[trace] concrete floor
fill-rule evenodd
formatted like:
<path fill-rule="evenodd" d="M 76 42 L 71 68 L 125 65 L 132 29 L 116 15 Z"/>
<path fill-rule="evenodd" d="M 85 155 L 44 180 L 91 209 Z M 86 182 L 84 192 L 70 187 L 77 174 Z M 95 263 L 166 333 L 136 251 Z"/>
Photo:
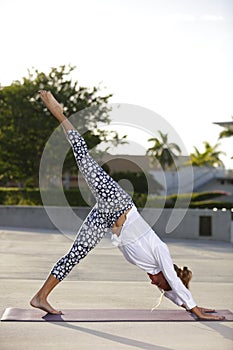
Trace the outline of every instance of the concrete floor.
<path fill-rule="evenodd" d="M 136 349 L 171 350 L 228 350 L 233 349 L 233 322 L 194 322 L 190 323 L 178 322 L 147 322 L 81 323 L 73 322 L 65 323 L 1 322 L 0 327 L 0 350 L 8 350 L 12 349 L 21 350 L 86 349 L 105 350 Z M 157 301 L 160 295 L 156 287 L 151 285 L 145 273 L 134 266 L 126 262 L 119 251 L 113 247 L 108 239 L 103 239 L 101 243 L 89 254 L 51 294 L 50 301 L 56 308 L 141 308 L 150 309 Z M 17 231 L 2 229 L 0 233 L 1 269 L 0 300 L 1 315 L 6 307 L 30 308 L 28 302 L 32 296 L 41 285 L 55 262 L 67 251 L 72 243 L 72 237 L 50 232 Z M 193 280 L 191 284 L 191 292 L 198 305 L 220 309 L 229 309 L 233 311 L 233 278 L 232 269 L 233 265 L 232 244 L 228 243 L 200 240 L 176 240 L 168 239 L 167 243 L 174 261 L 179 265 L 187 265 L 193 272 Z M 159 308 L 163 309 L 178 309 L 168 300 L 164 299 Z"/>

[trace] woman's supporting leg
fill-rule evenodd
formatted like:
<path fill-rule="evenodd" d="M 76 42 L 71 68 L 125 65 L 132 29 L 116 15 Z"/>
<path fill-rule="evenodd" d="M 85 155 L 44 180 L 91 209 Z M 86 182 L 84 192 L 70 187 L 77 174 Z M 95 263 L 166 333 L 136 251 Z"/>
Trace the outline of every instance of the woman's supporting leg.
<path fill-rule="evenodd" d="M 89 214 L 83 223 L 77 235 L 69 252 L 58 261 L 54 266 L 50 273 L 60 281 L 61 281 L 67 276 L 74 266 L 80 262 L 97 244 L 102 238 L 109 230 L 109 224 L 108 219 L 103 213 L 99 211 L 96 205 Z"/>
<path fill-rule="evenodd" d="M 47 298 L 50 293 L 54 288 L 60 281 L 57 279 L 51 274 L 50 274 L 47 279 L 44 283 L 43 285 L 33 298 L 31 299 L 30 304 L 32 306 L 36 308 L 38 308 L 46 312 L 53 314 L 61 314 L 62 312 L 55 309 L 48 303 Z"/>
<path fill-rule="evenodd" d="M 61 311 L 56 310 L 48 303 L 47 298 L 50 293 L 57 284 L 65 278 L 76 264 L 87 255 L 90 250 L 94 248 L 96 244 L 100 241 L 103 236 L 109 229 L 109 224 L 107 219 L 98 209 L 96 205 L 89 214 L 83 223 L 69 252 L 56 263 L 53 268 L 49 276 L 41 288 L 32 299 L 30 303 L 32 306 L 43 310 L 49 313 L 56 314 L 61 314 Z"/>

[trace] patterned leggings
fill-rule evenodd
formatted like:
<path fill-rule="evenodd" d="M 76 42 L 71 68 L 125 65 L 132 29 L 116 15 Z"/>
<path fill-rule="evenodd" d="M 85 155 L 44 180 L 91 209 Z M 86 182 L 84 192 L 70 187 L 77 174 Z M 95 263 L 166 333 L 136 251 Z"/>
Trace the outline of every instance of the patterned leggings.
<path fill-rule="evenodd" d="M 65 278 L 76 264 L 90 252 L 95 246 L 109 230 L 119 217 L 126 211 L 134 205 L 131 197 L 105 172 L 94 160 L 89 154 L 86 143 L 77 130 L 71 130 L 67 132 L 67 137 L 72 147 L 77 164 L 84 177 L 96 200 L 96 204 L 83 223 L 79 231 L 69 252 L 56 263 L 51 271 L 52 275 L 61 281 Z"/>

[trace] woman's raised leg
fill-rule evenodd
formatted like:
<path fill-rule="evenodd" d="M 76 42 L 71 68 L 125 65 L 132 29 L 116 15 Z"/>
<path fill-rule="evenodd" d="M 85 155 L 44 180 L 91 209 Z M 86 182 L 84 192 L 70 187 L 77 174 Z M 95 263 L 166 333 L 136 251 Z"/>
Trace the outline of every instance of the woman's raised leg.
<path fill-rule="evenodd" d="M 67 137 L 72 147 L 75 158 L 78 166 L 97 201 L 99 210 L 105 212 L 107 215 L 112 214 L 112 224 L 126 211 L 133 206 L 133 201 L 129 194 L 124 191 L 100 166 L 91 156 L 88 151 L 88 149 L 84 139 L 64 115 L 61 105 L 56 100 L 50 92 L 45 91 L 41 91 L 40 94 L 43 101 L 47 107 L 55 117 L 63 126 L 67 134 Z"/>
<path fill-rule="evenodd" d="M 120 185 L 111 178 L 91 156 L 88 151 L 87 146 L 84 140 L 77 130 L 73 129 L 73 130 L 68 131 L 67 136 L 70 143 L 72 147 L 75 158 L 79 169 L 84 176 L 85 180 L 94 196 L 98 204 L 98 209 L 107 215 L 111 215 L 112 219 L 112 224 L 126 211 L 133 206 L 133 201 L 129 194 L 122 189 Z"/>

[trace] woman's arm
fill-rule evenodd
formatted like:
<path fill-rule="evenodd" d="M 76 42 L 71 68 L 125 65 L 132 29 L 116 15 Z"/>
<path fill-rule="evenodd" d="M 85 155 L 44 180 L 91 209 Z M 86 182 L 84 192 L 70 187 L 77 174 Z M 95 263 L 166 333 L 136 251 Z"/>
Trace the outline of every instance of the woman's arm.
<path fill-rule="evenodd" d="M 170 300 L 175 304 L 180 307 L 185 307 L 185 306 L 182 301 L 178 296 L 173 290 L 169 290 L 171 291 L 165 291 L 164 296 Z"/>
<path fill-rule="evenodd" d="M 186 288 L 177 275 L 174 269 L 173 263 L 167 246 L 165 243 L 160 243 L 156 248 L 154 252 L 157 261 L 165 278 L 171 289 L 171 291 L 168 291 L 166 296 L 177 304 L 181 305 L 184 304 L 187 310 L 191 310 L 193 308 L 197 305 L 192 296 L 189 290 Z"/>
<path fill-rule="evenodd" d="M 211 315 L 210 312 L 214 312 L 214 310 L 206 309 L 207 308 L 198 307 L 192 297 L 190 291 L 186 288 L 177 275 L 174 269 L 173 264 L 168 248 L 165 243 L 158 247 L 156 252 L 157 258 L 159 262 L 163 273 L 172 290 L 165 292 L 165 296 L 166 296 L 172 301 L 176 304 L 181 306 L 195 315 L 200 319 L 207 320 L 224 320 L 224 317 L 222 316 Z"/>

